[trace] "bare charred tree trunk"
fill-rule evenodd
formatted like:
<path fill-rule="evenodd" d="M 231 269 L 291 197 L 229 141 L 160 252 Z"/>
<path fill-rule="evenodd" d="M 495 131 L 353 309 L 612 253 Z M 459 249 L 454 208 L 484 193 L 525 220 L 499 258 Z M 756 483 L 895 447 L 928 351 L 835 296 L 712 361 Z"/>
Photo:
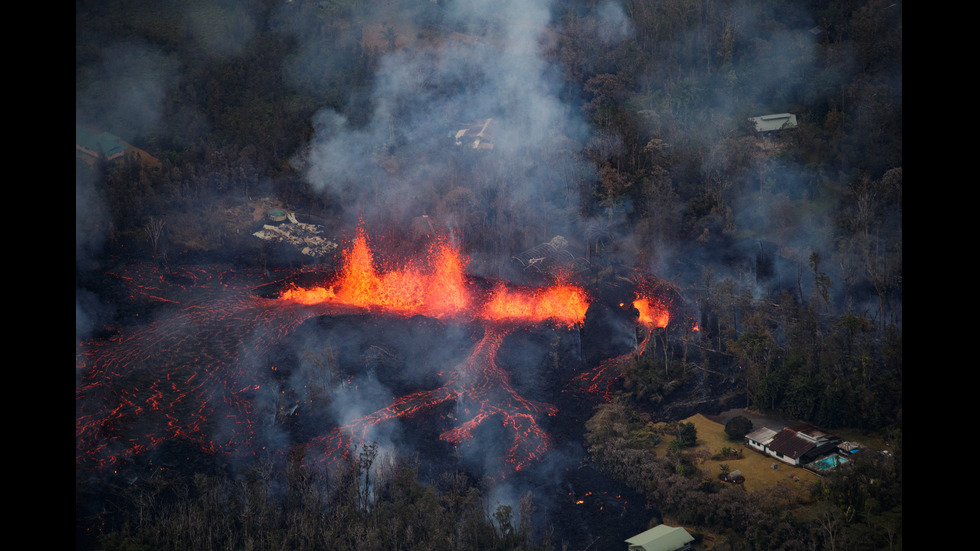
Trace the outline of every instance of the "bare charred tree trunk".
<path fill-rule="evenodd" d="M 151 244 L 153 257 L 156 257 L 158 253 L 158 249 L 160 238 L 162 237 L 165 224 L 165 221 L 151 216 L 147 224 L 144 228 L 147 237 Z"/>
<path fill-rule="evenodd" d="M 665 363 L 665 379 L 669 381 L 669 366 L 668 343 L 668 339 L 667 330 L 665 329 L 659 333 L 660 335 L 663 347 L 663 351 Z"/>
<path fill-rule="evenodd" d="M 528 491 L 520 500 L 519 505 L 519 523 L 518 534 L 520 542 L 529 542 L 531 538 L 531 521 L 535 509 L 532 492 Z"/>
<path fill-rule="evenodd" d="M 822 532 L 825 535 L 828 548 L 832 551 L 836 551 L 841 543 L 842 536 L 846 525 L 853 517 L 853 510 L 849 508 L 842 512 L 832 505 L 827 505 L 828 509 L 824 510 L 818 517 L 817 521 Z"/>

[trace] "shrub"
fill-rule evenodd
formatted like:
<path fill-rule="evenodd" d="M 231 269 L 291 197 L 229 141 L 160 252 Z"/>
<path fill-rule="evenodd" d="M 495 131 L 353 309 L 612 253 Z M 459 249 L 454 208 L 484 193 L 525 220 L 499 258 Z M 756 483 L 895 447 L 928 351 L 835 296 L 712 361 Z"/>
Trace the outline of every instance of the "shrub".
<path fill-rule="evenodd" d="M 753 428 L 753 422 L 744 416 L 736 416 L 727 422 L 724 430 L 729 439 L 734 440 L 739 440 L 745 437 Z"/>
<path fill-rule="evenodd" d="M 682 447 L 691 447 L 697 444 L 697 431 L 695 425 L 689 422 L 681 424 L 677 435 L 677 439 Z"/>

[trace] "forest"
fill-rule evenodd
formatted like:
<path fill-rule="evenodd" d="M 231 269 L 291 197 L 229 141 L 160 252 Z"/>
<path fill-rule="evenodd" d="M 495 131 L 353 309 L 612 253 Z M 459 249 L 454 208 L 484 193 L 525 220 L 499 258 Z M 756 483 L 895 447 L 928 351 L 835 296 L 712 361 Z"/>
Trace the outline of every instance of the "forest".
<path fill-rule="evenodd" d="M 454 235 L 478 276 L 509 277 L 512 256 L 561 234 L 588 264 L 585 276 L 594 287 L 613 287 L 637 273 L 653 274 L 698 329 L 663 334 L 626 366 L 610 400 L 588 413 L 581 439 L 595 468 L 646 497 L 652 520 L 671 520 L 713 535 L 713 549 L 902 549 L 902 3 L 885 0 L 542 0 L 487 4 L 462 0 L 181 0 L 165 4 L 145 0 L 76 1 L 76 126 L 113 134 L 159 161 L 151 164 L 133 153 L 88 164 L 76 155 L 76 342 L 84 342 L 113 325 L 116 314 L 88 283 L 108 266 L 133 258 L 166 266 L 216 261 L 265 269 L 309 260 L 251 237 L 249 214 L 265 199 L 322 226 L 337 239 L 363 225 L 380 234 L 406 234 L 423 214 Z M 521 495 L 518 507 L 490 505 L 487 483 L 459 471 L 428 478 L 413 457 L 381 458 L 369 445 L 328 481 L 300 468 L 301 448 L 279 465 L 259 463 L 232 473 L 211 472 L 94 489 L 96 475 L 76 470 L 76 547 L 80 549 L 568 549 L 536 511 L 534 494 Z M 736 407 L 768 412 L 885 442 L 889 452 L 853 461 L 811 488 L 806 501 L 775 491 L 748 492 L 707 479 L 689 449 L 654 444 L 648 421 Z M 485 118 L 494 121 L 492 150 L 470 150 L 453 143 L 457 130 Z M 721 373 L 733 383 L 708 400 L 686 408 L 701 373 Z M 760 133 L 750 119 L 779 112 L 795 114 L 796 127 Z M 94 493 L 115 508 L 93 513 L 87 504 Z"/>

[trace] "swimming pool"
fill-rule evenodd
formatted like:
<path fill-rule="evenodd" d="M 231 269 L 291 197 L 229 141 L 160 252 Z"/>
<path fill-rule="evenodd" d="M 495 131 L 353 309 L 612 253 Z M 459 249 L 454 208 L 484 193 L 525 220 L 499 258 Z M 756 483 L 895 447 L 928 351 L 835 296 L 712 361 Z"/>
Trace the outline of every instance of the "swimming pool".
<path fill-rule="evenodd" d="M 847 458 L 838 454 L 834 454 L 812 463 L 811 464 L 812 468 L 823 471 L 826 471 L 846 462 Z"/>

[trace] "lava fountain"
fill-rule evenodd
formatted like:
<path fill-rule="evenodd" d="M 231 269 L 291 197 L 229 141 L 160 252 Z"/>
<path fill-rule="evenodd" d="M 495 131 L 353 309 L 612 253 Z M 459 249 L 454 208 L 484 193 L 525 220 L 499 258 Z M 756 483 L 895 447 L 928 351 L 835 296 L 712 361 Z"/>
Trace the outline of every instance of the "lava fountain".
<path fill-rule="evenodd" d="M 351 245 L 338 278 L 330 287 L 293 287 L 283 292 L 280 298 L 285 301 L 293 301 L 303 304 L 332 304 L 352 306 L 393 315 L 419 315 L 441 319 L 461 319 L 524 324 L 563 324 L 570 327 L 583 322 L 590 299 L 582 288 L 568 284 L 559 284 L 542 288 L 523 288 L 497 283 L 489 293 L 480 293 L 465 275 L 466 258 L 445 240 L 438 240 L 430 249 L 428 257 L 435 260 L 428 266 L 411 264 L 407 267 L 384 270 L 378 267 L 363 230 L 359 230 Z"/>

